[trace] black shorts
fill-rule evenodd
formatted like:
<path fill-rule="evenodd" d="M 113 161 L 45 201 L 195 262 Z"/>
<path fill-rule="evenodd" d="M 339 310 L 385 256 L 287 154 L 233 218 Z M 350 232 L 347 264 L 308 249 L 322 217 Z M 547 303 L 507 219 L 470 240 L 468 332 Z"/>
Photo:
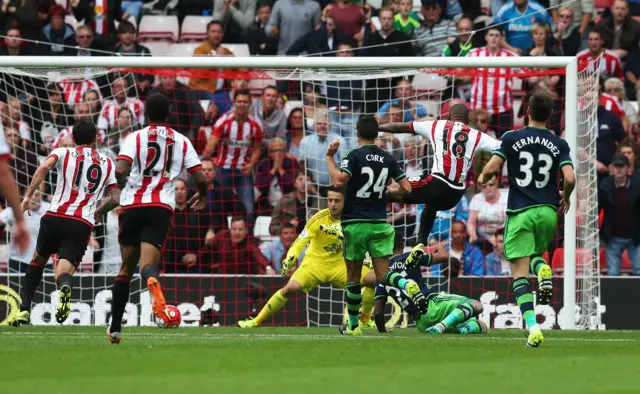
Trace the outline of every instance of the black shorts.
<path fill-rule="evenodd" d="M 119 217 L 119 233 L 118 240 L 121 246 L 139 246 L 141 242 L 149 243 L 161 250 L 167 236 L 171 222 L 172 212 L 165 208 L 152 206 L 150 207 L 137 207 L 123 210 Z"/>
<path fill-rule="evenodd" d="M 404 202 L 408 204 L 425 204 L 438 211 L 450 210 L 455 207 L 462 198 L 465 193 L 465 188 L 460 189 L 454 188 L 451 184 L 432 175 L 420 177 L 409 177 L 408 180 L 412 187 L 411 193 L 403 197 Z"/>
<path fill-rule="evenodd" d="M 74 219 L 50 215 L 44 215 L 41 219 L 36 248 L 38 254 L 45 257 L 49 257 L 53 254 L 58 254 L 59 258 L 67 260 L 76 266 L 81 262 L 86 250 L 93 229 L 90 225 L 82 221 Z"/>

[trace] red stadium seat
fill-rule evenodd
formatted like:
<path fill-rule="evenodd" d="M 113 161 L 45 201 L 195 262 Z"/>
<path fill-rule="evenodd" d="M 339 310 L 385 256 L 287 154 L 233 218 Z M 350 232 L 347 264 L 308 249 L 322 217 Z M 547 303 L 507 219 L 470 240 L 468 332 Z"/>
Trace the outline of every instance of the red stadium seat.
<path fill-rule="evenodd" d="M 182 24 L 181 28 L 180 41 L 183 42 L 186 40 L 205 41 L 207 35 L 206 28 L 207 24 L 212 20 L 212 16 L 186 16 Z"/>

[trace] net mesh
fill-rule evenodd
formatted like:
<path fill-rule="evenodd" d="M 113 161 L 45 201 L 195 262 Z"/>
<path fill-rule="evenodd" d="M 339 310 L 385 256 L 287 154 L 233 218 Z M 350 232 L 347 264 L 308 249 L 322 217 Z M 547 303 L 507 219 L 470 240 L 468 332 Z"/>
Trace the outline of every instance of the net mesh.
<path fill-rule="evenodd" d="M 325 204 L 326 189 L 330 184 L 322 149 L 307 142 L 325 126 L 329 135 L 344 137 L 343 150 L 357 146 L 354 126 L 360 114 L 376 114 L 380 122 L 444 118 L 452 102 L 471 102 L 472 84 L 490 78 L 509 76 L 514 98 L 513 107 L 501 112 L 477 105 L 471 117 L 476 127 L 497 137 L 507 129 L 524 126 L 522 102 L 531 88 L 553 83 L 558 105 L 549 129 L 559 134 L 564 130 L 562 117 L 564 94 L 563 70 L 476 69 L 472 70 L 417 69 L 286 69 L 270 70 L 132 69 L 2 69 L 6 76 L 1 92 L 3 129 L 26 153 L 16 154 L 12 166 L 22 193 L 28 185 L 35 170 L 52 148 L 73 143 L 65 129 L 79 119 L 92 119 L 101 130 L 100 150 L 114 158 L 125 136 L 144 124 L 144 100 L 151 90 L 142 88 L 144 79 L 171 101 L 170 126 L 191 138 L 201 154 L 219 119 L 231 108 L 234 91 L 248 88 L 253 96 L 251 114 L 264 117 L 265 151 L 250 183 L 226 182 L 219 175 L 207 173 L 213 185 L 210 200 L 211 209 L 205 212 L 176 212 L 173 225 L 163 252 L 163 283 L 168 301 L 180 307 L 186 325 L 232 325 L 238 320 L 256 314 L 273 293 L 287 282 L 277 276 L 284 251 L 307 220 Z M 493 233 L 502 226 L 508 186 L 504 172 L 499 185 L 489 196 L 475 185 L 475 176 L 489 156 L 479 156 L 467 180 L 468 194 L 453 211 L 438 213 L 431 242 L 449 242 L 452 219 L 465 222 L 482 261 L 452 260 L 448 264 L 423 270 L 430 284 L 440 290 L 454 292 L 481 300 L 485 305 L 485 321 L 493 327 L 522 327 L 517 306 L 513 304 L 508 268 L 501 257 Z M 577 296 L 581 327 L 593 327 L 598 321 L 598 246 L 595 195 L 595 112 L 598 104 L 594 99 L 580 108 L 578 183 L 579 219 L 577 247 L 587 252 L 579 254 Z M 108 214 L 105 225 L 97 228 L 75 280 L 72 317 L 66 324 L 103 324 L 108 320 L 110 289 L 119 266 L 118 211 Z M 341 324 L 344 317 L 344 290 L 322 285 L 308 294 L 292 297 L 282 311 L 264 324 L 324 326 Z M 380 135 L 377 143 L 402 162 L 409 177 L 429 173 L 434 157 L 429 144 L 417 137 Z M 0 267 L 5 273 L 0 302 L 0 317 L 10 311 L 10 288 L 19 292 L 23 281 L 19 272 L 26 266 L 9 253 L 7 231 Z M 408 248 L 416 243 L 421 206 L 388 205 L 389 217 L 396 231 L 404 233 Z M 145 285 L 134 279 L 126 323 L 130 325 L 153 325 Z M 52 276 L 46 275 L 34 301 L 37 324 L 54 324 L 51 318 L 57 295 Z M 556 296 L 552 305 L 538 310 L 550 327 L 558 327 L 562 298 L 561 281 L 556 281 Z M 561 272 L 563 222 L 559 222 L 558 235 L 549 247 L 548 260 Z M 234 249 L 231 216 L 245 216 L 247 239 Z M 412 322 L 393 304 L 388 311 L 389 325 L 408 326 Z M 597 76 L 580 74 L 580 92 L 597 92 Z M 304 202 L 304 214 L 282 202 L 296 193 Z M 52 173 L 42 191 L 43 208 L 52 194 L 56 173 Z M 280 233 L 285 222 L 295 225 L 293 238 Z M 296 172 L 302 170 L 311 178 L 297 185 Z M 267 86 L 275 86 L 279 94 L 272 97 L 264 93 Z M 215 86 L 215 91 L 203 92 L 202 86 Z M 284 138 L 284 153 L 275 137 Z M 190 194 L 194 184 L 187 182 Z"/>

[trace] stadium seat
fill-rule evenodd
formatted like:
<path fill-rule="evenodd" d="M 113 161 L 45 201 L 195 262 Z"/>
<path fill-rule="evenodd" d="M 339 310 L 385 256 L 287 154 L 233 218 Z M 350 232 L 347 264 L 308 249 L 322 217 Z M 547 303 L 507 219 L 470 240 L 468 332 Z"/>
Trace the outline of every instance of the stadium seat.
<path fill-rule="evenodd" d="M 127 17 L 127 21 L 133 24 L 134 27 L 137 31 L 137 23 L 135 17 L 132 15 L 130 15 L 128 19 Z M 114 24 L 116 28 L 117 29 L 120 23 L 116 20 L 115 22 L 114 20 Z"/>
<path fill-rule="evenodd" d="M 237 57 L 249 57 L 250 53 L 248 44 L 223 44 L 223 48 L 224 47 L 228 49 Z"/>
<path fill-rule="evenodd" d="M 142 17 L 139 28 L 138 38 L 142 41 L 149 39 L 164 39 L 174 42 L 178 41 L 179 35 L 179 25 L 177 16 L 164 16 L 146 15 Z"/>
<path fill-rule="evenodd" d="M 212 16 L 197 16 L 189 15 L 184 18 L 181 28 L 180 41 L 183 42 L 186 40 L 193 40 L 202 41 L 206 39 L 206 27 L 208 23 L 212 20 Z"/>
<path fill-rule="evenodd" d="M 264 78 L 266 79 L 258 79 L 250 80 L 248 84 L 248 88 L 250 91 L 253 96 L 262 95 L 262 92 L 265 87 L 272 85 L 277 85 L 276 81 L 272 79 L 268 79 Z"/>
<path fill-rule="evenodd" d="M 429 116 L 433 116 L 437 118 L 437 117 L 442 116 L 443 112 L 441 113 L 440 103 L 439 101 L 431 100 L 420 100 L 416 103 L 422 105 L 426 109 Z"/>
<path fill-rule="evenodd" d="M 200 45 L 199 43 L 175 43 L 170 46 L 169 50 L 166 54 L 166 56 L 173 56 L 184 57 L 193 56 L 194 51 L 196 47 Z"/>
<path fill-rule="evenodd" d="M 271 221 L 271 216 L 258 216 L 256 219 L 254 231 L 254 236 L 258 238 L 262 241 L 270 241 L 276 238 L 269 233 L 269 228 Z"/>
<path fill-rule="evenodd" d="M 287 118 L 292 110 L 292 109 L 297 108 L 301 108 L 303 107 L 303 103 L 302 101 L 290 100 L 285 103 L 284 111 Z"/>
<path fill-rule="evenodd" d="M 481 11 L 487 15 L 491 15 L 491 0 L 481 0 Z"/>
<path fill-rule="evenodd" d="M 383 1 L 381 0 L 374 0 L 372 1 L 367 1 L 368 4 L 372 7 L 376 9 L 380 9 L 383 5 Z"/>
<path fill-rule="evenodd" d="M 382 29 L 381 28 L 381 23 L 379 19 L 380 18 L 376 16 L 371 18 L 371 22 L 375 27 L 378 30 Z"/>
<path fill-rule="evenodd" d="M 74 30 L 74 31 L 83 24 L 82 21 L 77 21 L 77 19 L 73 16 L 75 15 L 66 15 L 65 18 L 65 23 L 70 25 Z"/>
<path fill-rule="evenodd" d="M 605 9 L 610 8 L 613 3 L 613 0 L 595 0 L 595 2 L 594 7 L 597 12 L 600 13 L 605 10 Z"/>
<path fill-rule="evenodd" d="M 204 111 L 206 111 L 207 110 L 209 106 L 210 100 L 200 100 L 199 102 Z"/>
<path fill-rule="evenodd" d="M 170 49 L 171 43 L 164 41 L 151 41 L 143 43 L 150 51 L 152 56 L 166 56 Z"/>
<path fill-rule="evenodd" d="M 419 92 L 440 92 L 447 87 L 447 79 L 437 74 L 433 74 L 419 73 L 414 78 L 412 83 L 415 90 Z"/>

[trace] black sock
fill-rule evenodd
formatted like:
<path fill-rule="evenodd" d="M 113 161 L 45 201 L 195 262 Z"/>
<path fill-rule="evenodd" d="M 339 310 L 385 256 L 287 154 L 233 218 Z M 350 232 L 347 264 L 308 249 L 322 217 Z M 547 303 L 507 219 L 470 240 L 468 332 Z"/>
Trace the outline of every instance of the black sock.
<path fill-rule="evenodd" d="M 44 268 L 44 264 L 40 264 L 40 263 L 33 260 L 27 268 L 24 278 L 24 283 L 22 289 L 22 302 L 21 311 L 27 310 L 28 311 L 30 310 L 33 297 L 41 281 L 43 273 Z"/>
<path fill-rule="evenodd" d="M 128 276 L 122 276 L 120 275 L 115 278 L 115 281 L 112 287 L 111 314 L 110 332 L 121 332 L 122 317 L 129 297 L 130 279 Z"/>
<path fill-rule="evenodd" d="M 160 273 L 158 266 L 155 264 L 149 264 L 144 267 L 144 268 L 140 273 L 143 279 L 145 284 L 149 278 L 154 278 L 159 279 Z"/>
<path fill-rule="evenodd" d="M 65 285 L 70 287 L 71 289 L 72 285 L 72 275 L 69 274 L 65 272 L 63 272 L 57 277 L 56 281 L 57 289 L 59 289 Z"/>

